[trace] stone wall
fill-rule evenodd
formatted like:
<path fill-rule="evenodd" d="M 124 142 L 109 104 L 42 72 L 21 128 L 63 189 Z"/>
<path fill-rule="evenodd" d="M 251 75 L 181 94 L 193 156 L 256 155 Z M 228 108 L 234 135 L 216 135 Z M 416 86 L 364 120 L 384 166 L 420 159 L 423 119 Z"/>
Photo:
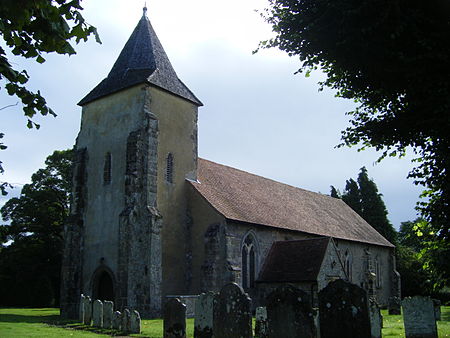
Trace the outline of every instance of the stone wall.
<path fill-rule="evenodd" d="M 212 290 L 216 291 L 220 290 L 222 283 L 220 276 L 224 275 L 222 269 L 226 266 L 225 261 L 226 248 L 225 245 L 225 219 L 220 215 L 190 186 L 189 189 L 189 201 L 191 238 L 191 263 L 188 267 L 192 277 L 188 294 L 198 294 L 204 291 Z"/>
<path fill-rule="evenodd" d="M 145 95 L 144 100 L 142 127 L 130 133 L 127 140 L 125 186 L 125 207 L 120 216 L 119 235 L 118 300 L 119 308 L 130 307 L 136 309 L 145 317 L 155 317 L 161 314 L 161 240 L 160 235 L 162 223 L 161 216 L 157 208 L 156 195 L 158 136 L 158 122 L 156 118 L 149 110 L 149 98 Z"/>
<path fill-rule="evenodd" d="M 119 229 L 119 215 L 125 208 L 125 196 L 127 157 L 127 143 L 130 133 L 143 128 L 144 118 L 145 86 L 136 86 L 94 101 L 83 107 L 82 114 L 81 128 L 77 140 L 77 148 L 85 147 L 89 155 L 89 160 L 86 168 L 87 172 L 87 201 L 84 216 L 84 237 L 83 260 L 82 293 L 93 296 L 94 282 L 93 277 L 96 270 L 101 266 L 108 267 L 118 281 Z M 111 156 L 110 183 L 104 183 L 105 156 L 108 152 Z"/>
<path fill-rule="evenodd" d="M 150 110 L 158 120 L 158 131 L 157 178 L 157 205 L 163 219 L 163 224 L 161 232 L 162 248 L 162 261 L 163 295 L 172 294 L 187 294 L 192 277 L 190 270 L 191 265 L 190 228 L 191 223 L 187 211 L 187 185 L 186 178 L 196 180 L 197 176 L 197 120 L 198 108 L 192 103 L 160 89 L 151 86 L 148 93 L 149 97 Z M 173 155 L 172 182 L 166 181 L 167 165 L 167 157 L 169 153 Z"/>
<path fill-rule="evenodd" d="M 344 275 L 341 276 L 342 266 L 337 266 L 344 262 L 346 252 L 350 253 L 352 257 L 351 281 L 357 285 L 366 287 L 369 269 L 374 269 L 375 261 L 378 261 L 381 273 L 380 284 L 374 286 L 375 297 L 382 306 L 386 306 L 392 289 L 392 284 L 391 279 L 393 270 L 391 253 L 394 251 L 390 248 L 342 240 L 335 240 L 336 248 L 334 269 L 337 271 L 332 271 L 332 257 L 325 263 L 327 268 L 323 270 L 324 275 L 320 276 L 318 288 L 323 288 L 333 275 L 344 277 Z M 242 242 L 247 234 L 252 233 L 257 239 L 257 245 L 256 268 L 257 276 L 260 271 L 271 246 L 274 241 L 291 240 L 310 238 L 314 236 L 297 232 L 268 227 L 228 221 L 225 225 L 221 224 L 224 232 L 222 242 L 227 244 L 221 249 L 225 251 L 223 262 L 223 268 L 225 272 L 219 275 L 216 280 L 210 283 L 215 286 L 211 290 L 217 291 L 220 286 L 232 281 L 242 285 L 241 274 L 241 254 Z M 246 290 L 252 298 L 258 297 L 256 290 Z M 192 290 L 192 293 L 197 293 L 197 290 Z M 199 243 L 198 247 L 205 247 Z M 201 289 L 202 293 L 208 289 Z M 337 258 L 338 254 L 340 257 L 340 262 Z M 194 242 L 194 247 L 197 246 Z"/>
<path fill-rule="evenodd" d="M 87 188 L 86 184 L 87 176 L 86 168 L 88 157 L 85 147 L 74 151 L 74 162 L 72 172 L 72 176 L 73 191 L 71 199 L 71 207 L 70 214 L 64 227 L 64 245 L 61 276 L 61 294 L 60 298 L 61 308 L 61 317 L 73 319 L 78 317 L 79 310 L 79 296 L 81 293 L 81 281 L 83 269 L 84 217 L 84 212 L 87 201 Z"/>

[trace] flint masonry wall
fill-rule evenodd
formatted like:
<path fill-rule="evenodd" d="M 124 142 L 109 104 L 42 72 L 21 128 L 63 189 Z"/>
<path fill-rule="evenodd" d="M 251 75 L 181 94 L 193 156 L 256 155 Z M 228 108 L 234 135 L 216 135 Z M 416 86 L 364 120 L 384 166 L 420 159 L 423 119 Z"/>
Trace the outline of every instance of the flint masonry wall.
<path fill-rule="evenodd" d="M 219 241 L 222 252 L 220 262 L 223 272 L 218 275 L 210 275 L 210 277 L 219 279 L 208 283 L 218 287 L 232 280 L 242 286 L 241 273 L 241 248 L 244 237 L 250 232 L 256 235 L 258 252 L 257 259 L 257 276 L 274 241 L 304 239 L 316 236 L 292 231 L 229 221 L 225 222 L 218 217 L 215 221 L 213 216 L 202 218 L 198 216 L 193 218 L 193 229 L 199 229 L 193 245 L 196 249 L 193 271 L 201 264 L 205 264 L 205 259 L 200 263 L 207 254 L 205 250 L 205 238 L 200 236 L 200 232 L 204 234 L 208 229 L 208 225 L 216 224 L 224 230 L 217 235 L 223 237 Z M 387 300 L 391 294 L 390 281 L 393 269 L 391 256 L 394 251 L 389 248 L 373 245 L 342 240 L 335 240 L 338 252 L 333 252 L 333 256 L 339 254 L 341 262 L 344 263 L 344 255 L 346 251 L 352 255 L 352 282 L 362 287 L 367 280 L 368 256 L 371 261 L 371 268 L 375 270 L 375 260 L 380 265 L 381 278 L 380 283 L 375 285 L 375 295 L 382 306 L 387 305 Z M 332 268 L 332 258 L 328 257 L 324 263 L 323 273 L 330 275 L 338 275 L 342 269 L 336 257 L 336 264 Z M 202 204 L 207 205 L 206 201 L 193 198 L 194 204 L 199 204 L 199 210 L 203 210 Z M 319 276 L 320 282 L 318 287 L 323 287 L 327 276 Z M 199 283 L 195 283 L 191 293 L 196 293 Z M 202 223 L 201 227 L 196 223 Z M 201 288 L 200 291 L 207 291 Z"/>
<path fill-rule="evenodd" d="M 395 258 L 393 258 L 394 250 L 390 248 L 379 246 L 361 243 L 346 241 L 337 239 L 335 242 L 339 250 L 343 263 L 345 260 L 345 253 L 348 252 L 352 258 L 352 267 L 351 282 L 359 286 L 363 287 L 367 281 L 368 263 L 370 267 L 375 273 L 376 263 L 377 261 L 379 265 L 381 274 L 379 282 L 378 284 L 375 279 L 374 292 L 377 300 L 381 306 L 387 306 L 389 296 L 396 296 L 391 289 L 392 283 L 391 279 L 395 268 Z"/>

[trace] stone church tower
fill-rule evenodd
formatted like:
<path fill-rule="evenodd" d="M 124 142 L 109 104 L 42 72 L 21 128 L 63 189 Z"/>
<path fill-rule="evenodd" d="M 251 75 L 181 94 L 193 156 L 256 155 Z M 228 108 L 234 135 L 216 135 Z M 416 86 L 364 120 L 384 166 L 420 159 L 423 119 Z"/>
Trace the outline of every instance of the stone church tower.
<path fill-rule="evenodd" d="M 177 76 L 146 15 L 146 7 L 143 15 L 107 77 L 78 103 L 82 108 L 81 128 L 76 143 L 71 214 L 65 229 L 65 243 L 62 273 L 61 298 L 61 312 L 64 317 L 77 317 L 80 294 L 83 293 L 97 299 L 113 300 L 119 309 L 126 307 L 138 310 L 144 317 L 159 316 L 161 311 L 161 296 L 168 294 L 184 294 L 189 273 L 183 270 L 190 258 L 184 246 L 190 230 L 186 196 L 186 179 L 197 180 L 197 120 L 198 108 L 202 104 Z"/>

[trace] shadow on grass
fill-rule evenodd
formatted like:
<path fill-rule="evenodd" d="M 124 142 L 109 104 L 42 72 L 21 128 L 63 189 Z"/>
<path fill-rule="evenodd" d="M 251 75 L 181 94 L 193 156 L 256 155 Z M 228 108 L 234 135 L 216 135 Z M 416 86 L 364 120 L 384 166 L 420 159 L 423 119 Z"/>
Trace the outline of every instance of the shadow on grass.
<path fill-rule="evenodd" d="M 34 316 L 30 315 L 10 314 L 0 314 L 0 322 L 21 323 L 52 323 L 57 322 L 61 319 L 59 315 L 38 315 Z"/>

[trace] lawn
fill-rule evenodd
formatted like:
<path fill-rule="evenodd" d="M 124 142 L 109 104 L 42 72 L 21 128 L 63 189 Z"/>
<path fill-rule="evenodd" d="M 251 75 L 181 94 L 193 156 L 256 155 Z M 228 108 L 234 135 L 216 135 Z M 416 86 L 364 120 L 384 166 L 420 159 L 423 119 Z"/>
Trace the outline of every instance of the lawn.
<path fill-rule="evenodd" d="M 88 327 L 72 321 L 61 321 L 59 317 L 59 309 L 51 308 L 0 308 L 0 337 L 97 337 L 107 337 L 115 334 L 112 330 L 101 330 Z M 405 337 L 404 332 L 402 316 L 389 316 L 385 310 L 382 311 L 384 323 L 383 337 Z M 131 335 L 134 337 L 146 337 L 157 338 L 162 337 L 162 320 L 142 320 L 142 334 Z M 442 307 L 442 320 L 438 322 L 439 337 L 450 337 L 450 306 Z M 188 337 L 193 337 L 193 319 L 187 319 L 187 325 Z"/>

